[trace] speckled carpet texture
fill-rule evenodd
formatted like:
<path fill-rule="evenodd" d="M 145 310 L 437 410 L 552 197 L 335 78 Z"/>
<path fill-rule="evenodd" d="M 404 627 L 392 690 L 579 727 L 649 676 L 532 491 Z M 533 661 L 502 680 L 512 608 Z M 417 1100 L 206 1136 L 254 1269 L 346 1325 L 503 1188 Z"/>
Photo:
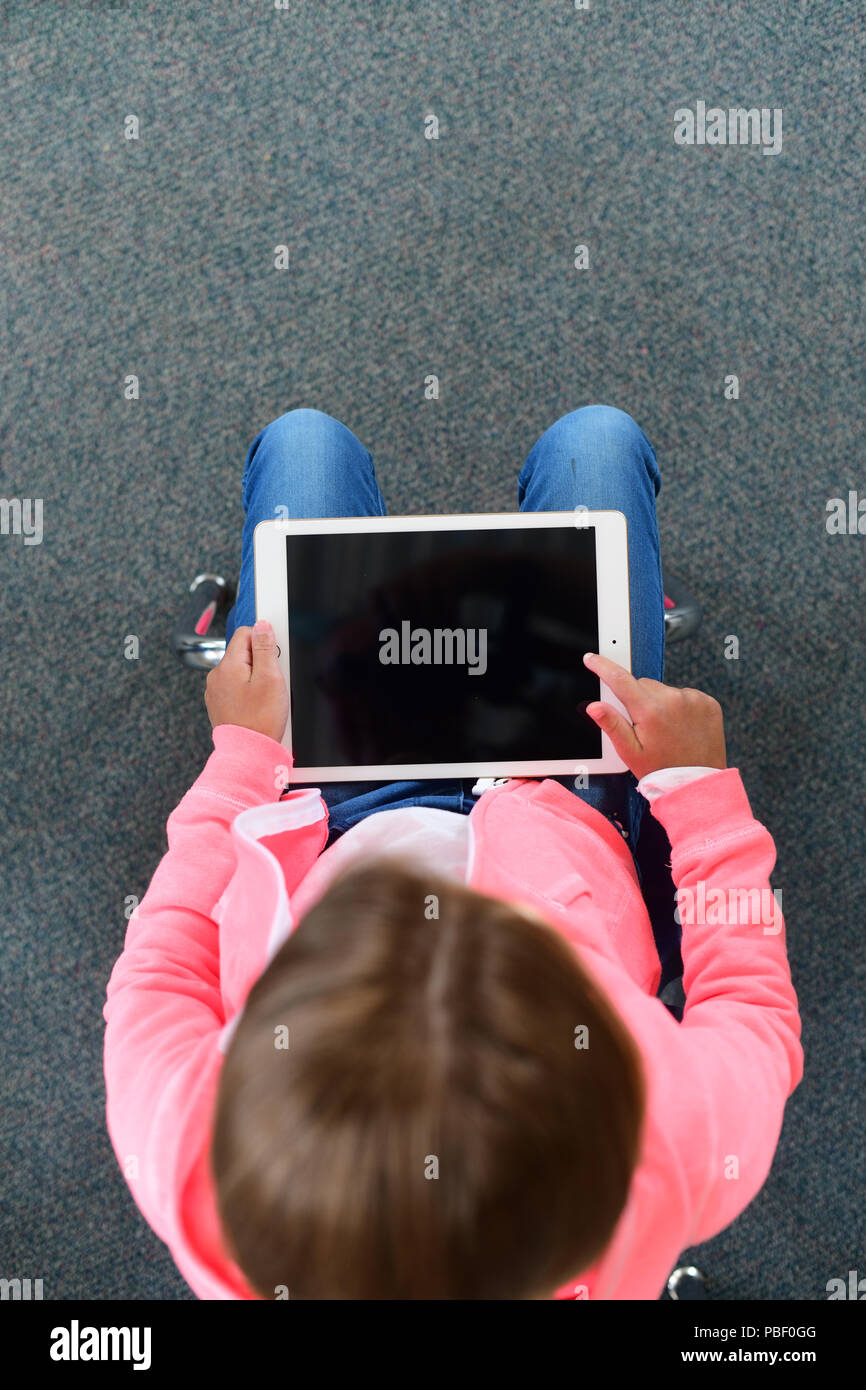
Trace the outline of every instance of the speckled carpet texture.
<path fill-rule="evenodd" d="M 314 406 L 343 420 L 371 451 L 391 513 L 517 510 L 516 474 L 537 437 L 564 412 L 598 401 L 629 411 L 654 443 L 663 480 L 658 506 L 665 568 L 697 595 L 705 614 L 698 634 L 668 650 L 666 680 L 713 693 L 725 706 L 729 763 L 740 767 L 756 815 L 772 830 L 807 1059 L 766 1184 L 744 1215 L 693 1257 L 714 1299 L 825 1300 L 827 1282 L 863 1265 L 864 1035 L 864 534 L 857 533 L 858 499 L 866 499 L 862 209 L 866 19 L 859 3 L 734 0 L 729 5 L 542 0 L 531 3 L 292 3 L 21 3 L 5 0 L 0 13 L 0 497 L 11 500 L 0 541 L 2 712 L 0 791 L 3 1046 L 0 1127 L 0 1276 L 44 1278 L 45 1299 L 190 1299 L 193 1295 L 131 1200 L 105 1131 L 102 1055 L 104 989 L 124 938 L 126 899 L 142 896 L 165 847 L 165 819 L 201 769 L 211 747 L 201 676 L 178 663 L 169 639 L 191 578 L 202 569 L 237 577 L 242 521 L 240 483 L 247 448 L 266 422 L 297 406 Z M 776 152 L 768 142 L 677 143 L 674 112 L 699 105 L 781 111 Z M 853 531 L 828 528 L 832 498 L 853 506 Z M 42 500 L 41 536 L 26 533 L 27 500 Z"/>

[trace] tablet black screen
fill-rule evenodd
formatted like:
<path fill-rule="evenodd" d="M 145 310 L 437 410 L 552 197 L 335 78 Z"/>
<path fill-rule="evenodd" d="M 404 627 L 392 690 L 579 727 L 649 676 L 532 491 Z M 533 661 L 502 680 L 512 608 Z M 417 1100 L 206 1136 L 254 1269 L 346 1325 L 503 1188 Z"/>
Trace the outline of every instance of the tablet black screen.
<path fill-rule="evenodd" d="M 586 703 L 599 698 L 599 681 L 581 664 L 584 651 L 599 649 L 594 527 L 458 531 L 429 531 L 287 536 L 287 574 L 294 762 L 299 767 L 383 764 L 589 759 L 601 756 L 601 734 L 584 711 Z"/>

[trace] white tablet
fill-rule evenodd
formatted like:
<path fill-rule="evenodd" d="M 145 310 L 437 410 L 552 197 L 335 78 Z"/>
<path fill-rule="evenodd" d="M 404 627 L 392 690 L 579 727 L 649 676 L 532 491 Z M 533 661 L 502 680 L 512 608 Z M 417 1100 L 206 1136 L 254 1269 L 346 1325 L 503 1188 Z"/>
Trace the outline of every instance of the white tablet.
<path fill-rule="evenodd" d="M 630 670 L 630 624 L 626 518 L 621 512 L 579 510 L 447 516 L 361 517 L 264 521 L 255 530 L 256 615 L 273 624 L 292 707 L 283 742 L 293 755 L 293 782 L 366 781 L 591 774 L 624 770 L 611 744 L 585 712 L 586 704 L 601 698 L 626 714 L 618 699 L 582 664 L 585 651 L 598 651 Z"/>

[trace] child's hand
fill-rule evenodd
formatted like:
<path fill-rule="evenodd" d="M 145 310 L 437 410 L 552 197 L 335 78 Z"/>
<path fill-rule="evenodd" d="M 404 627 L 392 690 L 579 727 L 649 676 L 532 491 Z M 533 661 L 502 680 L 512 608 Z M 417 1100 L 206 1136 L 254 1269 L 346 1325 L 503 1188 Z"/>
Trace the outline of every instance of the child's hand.
<path fill-rule="evenodd" d="M 209 672 L 206 683 L 205 702 L 212 726 L 231 724 L 258 731 L 280 742 L 285 731 L 289 710 L 289 696 L 284 678 L 279 666 L 274 632 L 269 623 L 261 620 L 253 627 L 237 627 L 219 664 Z"/>
<path fill-rule="evenodd" d="M 632 721 L 631 725 L 613 707 L 600 702 L 591 702 L 586 712 L 610 739 L 616 751 L 638 779 L 661 768 L 679 766 L 703 766 L 723 769 L 727 767 L 722 708 L 716 699 L 695 689 L 672 687 L 648 678 L 637 679 L 616 663 L 598 654 L 586 653 L 584 664 L 605 683 L 626 708 Z"/>

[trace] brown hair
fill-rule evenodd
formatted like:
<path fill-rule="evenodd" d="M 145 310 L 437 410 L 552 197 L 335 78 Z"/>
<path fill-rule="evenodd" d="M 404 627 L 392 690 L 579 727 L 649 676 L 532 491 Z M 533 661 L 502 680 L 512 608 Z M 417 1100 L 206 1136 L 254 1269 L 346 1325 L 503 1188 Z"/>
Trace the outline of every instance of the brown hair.
<path fill-rule="evenodd" d="M 626 1200 L 639 1149 L 645 1092 L 639 1053 L 623 1023 L 583 970 L 575 951 L 554 928 L 529 918 L 507 903 L 383 860 L 339 878 L 304 918 L 252 989 L 227 1055 L 219 1088 L 212 1158 L 221 1223 L 231 1251 L 255 1292 L 271 1299 L 284 1287 L 290 1299 L 440 1299 L 544 1297 L 588 1267 L 607 1245 Z"/>

